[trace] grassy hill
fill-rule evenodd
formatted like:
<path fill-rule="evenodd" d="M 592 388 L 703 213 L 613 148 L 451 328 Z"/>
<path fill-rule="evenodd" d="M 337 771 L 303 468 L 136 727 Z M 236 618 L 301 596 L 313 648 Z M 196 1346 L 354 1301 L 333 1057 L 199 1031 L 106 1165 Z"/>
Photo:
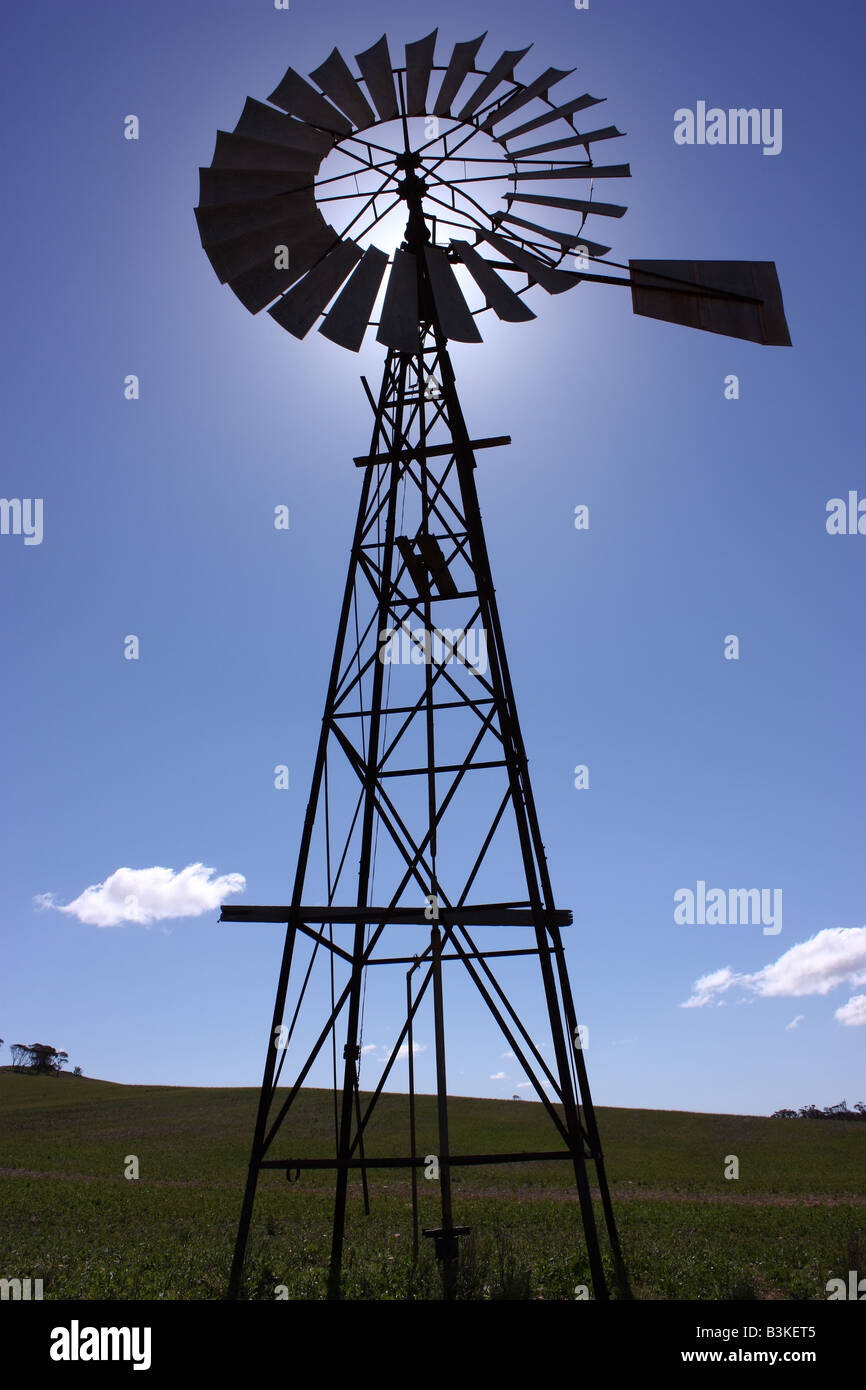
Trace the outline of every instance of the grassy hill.
<path fill-rule="evenodd" d="M 7 1072 L 0 1075 L 0 1275 L 43 1278 L 45 1298 L 220 1298 L 224 1291 L 248 1157 L 257 1093 L 251 1089 L 202 1089 L 120 1085 L 81 1078 L 34 1077 Z M 635 1294 L 645 1298 L 824 1298 L 827 1279 L 866 1269 L 866 1124 L 601 1108 L 598 1117 L 623 1245 Z M 460 1292 L 466 1298 L 519 1297 L 572 1298 L 576 1284 L 589 1283 L 576 1201 L 565 1163 L 547 1163 L 454 1170 L 455 1219 L 474 1228 L 464 1250 Z M 266 1173 L 260 1186 L 249 1259 L 249 1296 L 272 1299 L 276 1285 L 286 1285 L 292 1298 L 322 1297 L 329 1245 L 331 1173 L 306 1173 L 291 1186 L 279 1173 Z M 417 1265 L 411 1259 L 410 1177 L 402 1170 L 375 1170 L 370 1174 L 371 1216 L 363 1217 L 359 1179 L 352 1177 L 346 1263 L 346 1296 L 366 1298 L 439 1297 L 436 1266 L 425 1240 Z M 452 1153 L 558 1148 L 542 1105 L 524 1102 L 455 1098 L 450 1107 Z M 332 1093 L 311 1089 L 299 1096 L 274 1156 L 329 1156 L 333 1150 Z M 369 1156 L 408 1151 L 406 1097 L 382 1095 L 365 1144 Z M 436 1153 L 435 1099 L 418 1097 L 418 1152 Z M 420 1180 L 421 1225 L 438 1225 L 438 1183 Z M 740 1177 L 724 1179 L 727 1156 L 738 1156 Z M 139 1179 L 123 1177 L 130 1154 L 138 1159 Z"/>

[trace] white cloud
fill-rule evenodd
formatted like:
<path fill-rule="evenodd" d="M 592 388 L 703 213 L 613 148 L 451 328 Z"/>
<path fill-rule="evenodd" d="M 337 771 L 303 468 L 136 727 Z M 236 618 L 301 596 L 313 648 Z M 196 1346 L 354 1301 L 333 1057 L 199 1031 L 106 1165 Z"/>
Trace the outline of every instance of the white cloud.
<path fill-rule="evenodd" d="M 503 1059 L 514 1060 L 516 1055 L 511 1051 L 507 1051 L 500 1055 Z"/>
<path fill-rule="evenodd" d="M 774 961 L 753 974 L 738 974 L 725 967 L 696 981 L 693 995 L 679 1007 L 690 1008 L 722 1003 L 718 997 L 734 985 L 763 998 L 824 995 L 844 982 L 855 985 L 866 983 L 866 926 L 858 928 L 836 928 L 822 930 L 806 941 L 795 944 Z M 842 1023 L 853 1027 L 866 1023 L 866 996 L 855 996 L 837 1011 L 835 1017 Z"/>
<path fill-rule="evenodd" d="M 518 1083 L 515 1089 L 531 1088 L 532 1084 L 533 1083 L 526 1082 L 522 1083 Z"/>
<path fill-rule="evenodd" d="M 494 1074 L 491 1074 L 490 1079 L 495 1080 L 499 1080 L 506 1079 L 506 1073 L 502 1071 Z"/>
<path fill-rule="evenodd" d="M 858 928 L 824 929 L 811 939 L 793 946 L 776 961 L 750 977 L 757 992 L 764 996 L 794 997 L 815 994 L 824 995 L 838 985 L 866 971 L 866 926 Z"/>
<path fill-rule="evenodd" d="M 792 1030 L 797 1028 L 801 1022 L 805 1019 L 805 1015 L 797 1015 L 790 1023 L 786 1025 L 786 1030 Z"/>
<path fill-rule="evenodd" d="M 51 908 L 77 919 L 83 923 L 100 927 L 111 927 L 126 922 L 145 924 L 155 921 L 199 916 L 218 907 L 229 895 L 244 891 L 246 884 L 244 876 L 236 872 L 211 879 L 214 870 L 194 862 L 176 874 L 173 870 L 157 866 L 144 869 L 119 868 L 102 883 L 90 886 L 71 903 L 62 906 L 55 902 L 52 894 L 40 894 L 34 900 L 40 908 Z"/>
<path fill-rule="evenodd" d="M 735 975 L 728 966 L 700 978 L 695 983 L 694 988 L 696 992 L 679 1007 L 686 1008 L 703 1007 L 709 1004 L 720 1002 L 715 999 L 716 993 L 723 993 L 734 984 L 748 977 Z"/>
<path fill-rule="evenodd" d="M 846 1004 L 835 1011 L 834 1017 L 842 1024 L 848 1026 L 866 1026 L 866 995 L 854 995 Z"/>
<path fill-rule="evenodd" d="M 406 1042 L 398 1049 L 397 1058 L 407 1059 L 409 1055 L 409 1048 Z M 426 1046 L 413 1041 L 413 1045 L 412 1050 L 414 1055 L 426 1050 Z"/>
<path fill-rule="evenodd" d="M 374 1044 L 366 1044 L 361 1049 L 361 1055 L 365 1055 L 370 1053 L 376 1051 L 378 1045 Z"/>

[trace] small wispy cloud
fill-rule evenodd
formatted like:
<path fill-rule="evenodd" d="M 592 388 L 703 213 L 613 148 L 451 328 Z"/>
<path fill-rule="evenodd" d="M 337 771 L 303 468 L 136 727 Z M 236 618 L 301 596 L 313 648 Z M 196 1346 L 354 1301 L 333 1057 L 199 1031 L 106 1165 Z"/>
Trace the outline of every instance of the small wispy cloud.
<path fill-rule="evenodd" d="M 721 1002 L 715 996 L 726 991 L 734 985 L 744 981 L 749 977 L 743 976 L 737 976 L 728 966 L 699 978 L 693 987 L 696 992 L 686 1001 L 679 1006 L 683 1008 L 697 1008 Z"/>
<path fill-rule="evenodd" d="M 835 1011 L 834 1017 L 845 1026 L 866 1026 L 866 995 L 854 995 L 846 1004 Z"/>
<path fill-rule="evenodd" d="M 233 873 L 212 878 L 215 870 L 195 862 L 177 873 L 170 869 L 158 866 L 142 869 L 118 868 L 101 883 L 86 888 L 74 901 L 64 905 L 57 903 L 52 893 L 41 893 L 33 900 L 40 909 L 51 909 L 76 918 L 83 923 L 100 927 L 110 927 L 129 922 L 147 925 L 154 921 L 199 916 L 218 907 L 228 896 L 245 890 L 246 880 L 242 874 Z"/>
<path fill-rule="evenodd" d="M 499 1080 L 506 1079 L 506 1072 L 501 1071 L 490 1075 L 490 1079 L 495 1080 Z"/>
<path fill-rule="evenodd" d="M 787 1030 L 792 1030 L 797 1028 L 801 1022 L 805 1019 L 805 1015 L 797 1015 L 792 1021 L 785 1026 Z"/>
<path fill-rule="evenodd" d="M 397 1057 L 404 1059 L 409 1057 L 409 1048 L 406 1042 L 398 1049 Z M 426 1046 L 413 1041 L 413 1045 L 412 1050 L 414 1055 L 426 1050 Z"/>

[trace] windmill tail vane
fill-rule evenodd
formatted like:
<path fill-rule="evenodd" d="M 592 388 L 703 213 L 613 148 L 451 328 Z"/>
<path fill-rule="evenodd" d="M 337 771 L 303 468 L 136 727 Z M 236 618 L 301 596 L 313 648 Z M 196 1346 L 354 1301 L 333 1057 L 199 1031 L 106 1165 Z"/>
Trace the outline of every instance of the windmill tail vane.
<path fill-rule="evenodd" d="M 613 125 L 581 130 L 584 112 L 603 99 L 550 95 L 572 72 L 551 67 L 524 83 L 514 75 L 529 49 L 505 51 L 486 68 L 477 64 L 483 38 L 455 44 L 444 64 L 435 63 L 436 31 L 405 47 L 405 63 L 394 67 L 386 36 L 356 57 L 357 76 L 337 49 L 306 80 L 290 67 L 266 103 L 248 97 L 234 132 L 219 131 L 211 167 L 202 170 L 197 222 L 204 248 L 218 276 L 253 314 L 262 310 L 298 340 L 312 330 L 356 353 L 370 328 L 386 353 L 378 397 L 363 382 L 375 416 L 369 452 L 354 459 L 361 474 L 360 499 L 291 900 L 278 906 L 224 905 L 222 922 L 283 924 L 286 930 L 229 1291 L 240 1297 L 256 1192 L 262 1171 L 331 1171 L 334 1181 L 328 1296 L 343 1297 L 347 1207 L 359 1177 L 365 1212 L 379 1198 L 371 1179 L 380 1169 L 408 1170 L 412 1196 L 413 1255 L 420 1259 L 419 1222 L 434 1203 L 438 1224 L 426 1226 L 448 1298 L 455 1296 L 463 1225 L 456 1224 L 452 1173 L 462 1167 L 562 1162 L 574 1180 L 587 1277 L 597 1298 L 630 1296 L 561 936 L 573 917 L 555 903 L 512 685 L 475 480 L 476 453 L 511 443 L 507 435 L 472 439 L 462 413 L 448 343 L 478 344 L 485 313 L 511 325 L 536 318 L 530 300 L 537 287 L 554 296 L 587 281 L 629 286 L 635 313 L 761 343 L 790 342 L 772 262 L 605 261 L 610 247 L 583 234 L 589 216 L 618 221 L 625 207 L 595 199 L 595 181 L 629 177 L 628 164 L 595 164 L 594 147 L 623 136 Z M 448 1091 L 447 1025 L 472 997 L 486 1027 L 496 1027 L 549 1120 L 552 1146 L 543 1150 L 470 1152 Z M 390 999 L 406 996 L 372 1094 L 360 1091 L 367 986 L 384 999 L 383 971 L 390 972 Z M 295 1102 L 313 1069 L 321 1075 L 330 1053 L 334 1136 L 318 1148 L 297 1124 Z M 376 1126 L 380 1096 L 403 1061 L 408 1061 L 409 1132 L 404 1153 L 382 1152 Z M 435 1113 L 416 1103 L 415 1046 L 424 1025 L 433 1033 Z M 388 251 L 381 223 L 396 211 L 406 224 L 401 243 Z M 437 1181 L 418 1197 L 429 1146 L 435 1144 Z M 589 1172 L 594 1178 L 612 1273 L 606 1270 Z M 531 1010 L 526 999 L 530 977 L 537 987 Z M 567 196 L 573 181 L 586 196 Z"/>

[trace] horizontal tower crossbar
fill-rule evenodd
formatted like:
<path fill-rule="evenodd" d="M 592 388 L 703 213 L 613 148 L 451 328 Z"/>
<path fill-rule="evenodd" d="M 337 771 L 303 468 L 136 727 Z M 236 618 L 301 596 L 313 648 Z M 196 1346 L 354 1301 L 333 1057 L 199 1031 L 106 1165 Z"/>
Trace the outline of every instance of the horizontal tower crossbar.
<path fill-rule="evenodd" d="M 354 457 L 354 464 L 359 467 L 364 467 L 370 464 L 385 464 L 397 461 L 423 457 L 444 456 L 455 452 L 455 445 L 453 441 L 444 445 L 424 446 L 420 445 L 377 454 Z M 509 445 L 512 441 L 511 436 L 506 435 L 467 442 L 467 448 L 471 450 Z"/>
<path fill-rule="evenodd" d="M 334 1170 L 341 1167 L 353 1169 L 424 1167 L 427 1161 L 424 1157 L 400 1157 L 374 1158 L 366 1157 L 341 1161 L 333 1159 L 297 1159 L 263 1160 L 259 1167 L 290 1171 L 299 1171 L 303 1169 L 322 1170 Z M 515 1162 L 573 1160 L 573 1152 L 557 1150 L 532 1152 L 467 1155 L 449 1155 L 448 1162 L 450 1166 L 482 1166 Z M 587 1157 L 595 1156 L 587 1153 Z"/>
<path fill-rule="evenodd" d="M 329 906 L 313 907 L 301 906 L 293 910 L 291 906 L 250 906 L 222 905 L 220 922 L 247 923 L 305 923 L 351 924 L 373 922 L 388 925 L 416 925 L 429 927 L 432 919 L 424 908 L 396 908 L 369 906 Z M 475 906 L 439 907 L 437 920 L 444 924 L 496 926 L 562 927 L 572 925 L 574 916 L 570 910 L 543 910 L 535 914 L 531 909 L 517 909 L 491 904 Z"/>

